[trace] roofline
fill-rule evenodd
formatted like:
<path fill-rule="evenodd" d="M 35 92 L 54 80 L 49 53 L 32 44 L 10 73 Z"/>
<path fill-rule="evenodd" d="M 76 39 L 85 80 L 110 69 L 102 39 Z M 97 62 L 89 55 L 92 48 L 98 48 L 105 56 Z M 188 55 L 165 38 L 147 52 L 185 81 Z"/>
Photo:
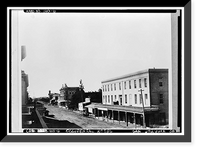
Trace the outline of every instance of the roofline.
<path fill-rule="evenodd" d="M 80 87 L 63 87 L 61 88 L 60 89 L 60 90 L 71 89 L 76 89 Z"/>
<path fill-rule="evenodd" d="M 67 89 L 75 89 L 80 87 L 67 87 Z"/>
<path fill-rule="evenodd" d="M 122 79 L 134 76 L 146 73 L 150 72 L 148 73 L 161 72 L 168 72 L 168 69 L 157 69 L 153 68 L 151 69 L 142 70 L 137 72 L 132 73 L 117 77 L 105 80 L 100 83 L 104 83 L 113 81 Z"/>
<path fill-rule="evenodd" d="M 113 109 L 111 110 L 126 112 L 126 111 L 129 112 L 141 113 L 143 112 L 143 108 L 141 107 L 131 106 L 113 105 L 98 103 L 91 103 L 91 104 L 84 106 L 87 108 L 91 106 L 94 106 L 91 108 L 100 108 Z M 151 111 L 157 111 L 160 109 L 157 107 L 144 107 L 144 111 L 146 112 Z"/>

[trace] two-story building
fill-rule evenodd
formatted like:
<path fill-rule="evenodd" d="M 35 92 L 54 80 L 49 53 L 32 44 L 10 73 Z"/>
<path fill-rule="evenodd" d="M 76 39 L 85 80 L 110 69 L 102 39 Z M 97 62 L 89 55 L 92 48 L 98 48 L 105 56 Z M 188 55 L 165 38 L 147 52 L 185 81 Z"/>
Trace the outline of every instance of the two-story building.
<path fill-rule="evenodd" d="M 62 88 L 60 90 L 60 99 L 63 100 L 71 100 L 73 95 L 74 95 L 78 88 L 79 90 L 79 87 L 68 87 L 67 84 L 62 85 Z"/>

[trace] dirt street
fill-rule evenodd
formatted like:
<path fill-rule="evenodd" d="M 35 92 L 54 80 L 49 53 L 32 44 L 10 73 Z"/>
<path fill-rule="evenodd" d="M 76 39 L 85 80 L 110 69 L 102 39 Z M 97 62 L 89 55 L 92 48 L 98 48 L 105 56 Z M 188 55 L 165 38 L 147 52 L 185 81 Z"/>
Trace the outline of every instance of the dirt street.
<path fill-rule="evenodd" d="M 126 126 L 124 125 L 118 125 L 120 124 L 110 122 L 102 121 L 99 120 L 91 117 L 85 117 L 82 115 L 76 112 L 68 110 L 64 108 L 60 108 L 56 106 L 51 106 L 45 105 L 45 106 L 49 112 L 49 114 L 51 114 L 55 115 L 55 118 L 59 120 L 66 120 L 79 126 L 82 128 L 126 128 Z"/>

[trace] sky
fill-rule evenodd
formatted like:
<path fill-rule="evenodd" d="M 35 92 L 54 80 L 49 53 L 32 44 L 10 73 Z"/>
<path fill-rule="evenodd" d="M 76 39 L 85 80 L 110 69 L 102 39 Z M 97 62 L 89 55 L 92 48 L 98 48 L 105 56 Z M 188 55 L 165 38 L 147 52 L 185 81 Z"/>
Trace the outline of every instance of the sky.
<path fill-rule="evenodd" d="M 31 97 L 47 96 L 49 90 L 58 93 L 61 86 L 65 83 L 70 87 L 79 86 L 81 78 L 86 91 L 97 91 L 101 86 L 101 81 L 115 77 L 131 73 L 150 68 L 170 68 L 171 36 L 171 15 L 168 13 L 112 13 L 25 13 L 21 11 L 18 18 L 19 34 L 19 42 L 20 46 L 26 46 L 27 57 L 21 62 L 22 71 L 23 70 L 28 74 L 29 80 L 29 85 L 28 90 Z"/>

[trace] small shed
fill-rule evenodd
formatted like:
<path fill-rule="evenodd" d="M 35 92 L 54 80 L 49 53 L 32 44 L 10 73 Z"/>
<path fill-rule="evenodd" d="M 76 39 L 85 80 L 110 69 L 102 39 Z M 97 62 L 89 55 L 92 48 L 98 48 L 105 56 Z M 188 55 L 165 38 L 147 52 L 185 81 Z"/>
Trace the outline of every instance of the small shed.
<path fill-rule="evenodd" d="M 78 107 L 79 111 L 84 111 L 86 109 L 85 106 L 91 104 L 91 102 L 82 102 L 78 104 Z"/>

